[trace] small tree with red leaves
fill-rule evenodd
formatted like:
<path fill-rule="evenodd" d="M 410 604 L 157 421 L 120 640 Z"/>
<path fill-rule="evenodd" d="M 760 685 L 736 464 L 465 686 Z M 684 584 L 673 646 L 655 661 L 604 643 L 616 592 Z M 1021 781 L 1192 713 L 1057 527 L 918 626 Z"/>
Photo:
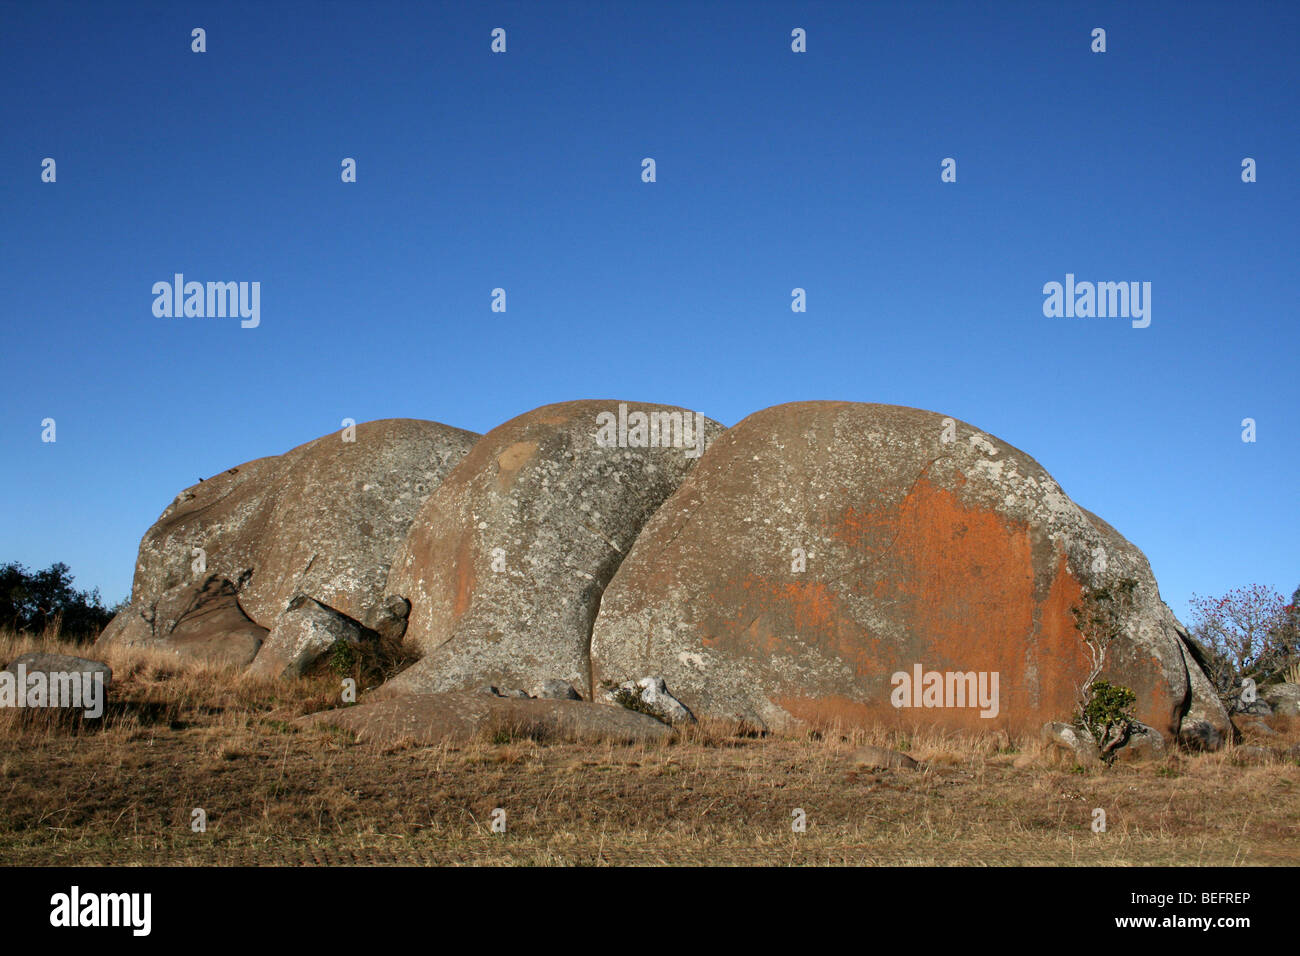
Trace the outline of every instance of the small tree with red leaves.
<path fill-rule="evenodd" d="M 1279 677 L 1284 669 L 1295 660 L 1298 650 L 1294 634 L 1295 606 L 1287 604 L 1282 594 L 1262 585 L 1255 584 L 1228 592 L 1222 597 L 1192 596 L 1193 622 L 1192 633 L 1206 650 L 1209 674 L 1221 699 L 1230 712 L 1242 709 L 1242 690 L 1244 682 L 1249 679 L 1258 685 Z"/>

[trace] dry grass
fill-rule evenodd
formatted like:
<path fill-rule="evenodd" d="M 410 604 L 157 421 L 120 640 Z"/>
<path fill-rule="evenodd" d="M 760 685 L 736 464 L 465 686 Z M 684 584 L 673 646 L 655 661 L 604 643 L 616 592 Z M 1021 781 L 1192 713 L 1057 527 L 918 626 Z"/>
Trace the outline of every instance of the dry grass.
<path fill-rule="evenodd" d="M 286 684 L 250 682 L 227 670 L 182 663 L 164 654 L 116 650 L 107 656 L 115 675 L 104 719 L 71 726 L 0 712 L 0 856 L 12 863 L 165 863 L 810 864 L 1300 864 L 1300 769 L 1293 760 L 1239 767 L 1231 749 L 1217 754 L 1173 754 L 1161 762 L 1083 774 L 1047 765 L 1037 743 L 974 735 L 833 729 L 801 736 L 757 738 L 719 721 L 688 728 L 672 743 L 633 746 L 484 740 L 436 746 L 358 747 L 347 734 L 297 731 L 291 720 L 335 702 L 338 683 L 325 677 Z M 865 743 L 901 749 L 923 762 L 921 771 L 856 770 L 850 755 Z M 0 634 L 0 662 L 30 650 L 86 654 L 86 649 Z M 1277 721 L 1269 746 L 1288 746 L 1300 738 L 1300 721 Z M 499 806 L 507 811 L 507 833 L 491 832 L 492 813 Z M 1107 833 L 1091 833 L 1092 810 L 1106 809 Z M 190 829 L 195 807 L 207 813 L 206 833 Z M 792 832 L 794 809 L 806 811 L 807 832 Z"/>

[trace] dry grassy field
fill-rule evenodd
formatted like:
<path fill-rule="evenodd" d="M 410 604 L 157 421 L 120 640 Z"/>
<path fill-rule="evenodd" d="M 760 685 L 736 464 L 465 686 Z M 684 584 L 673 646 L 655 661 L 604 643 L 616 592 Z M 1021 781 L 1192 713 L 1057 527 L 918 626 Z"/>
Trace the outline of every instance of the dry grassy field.
<path fill-rule="evenodd" d="M 452 864 L 563 865 L 659 864 L 868 865 L 1300 865 L 1300 767 L 1293 761 L 1239 766 L 1231 748 L 1216 754 L 1172 754 L 1161 761 L 1086 773 L 1049 765 L 1036 742 L 930 734 L 909 737 L 861 730 L 759 738 L 713 723 L 690 728 L 671 743 L 635 746 L 499 738 L 430 747 L 357 745 L 348 733 L 297 729 L 293 719 L 335 703 L 339 683 L 324 677 L 289 685 L 256 683 L 154 653 L 115 651 L 108 657 L 115 674 L 105 717 L 80 724 L 39 711 L 0 711 L 0 858 L 9 864 Z M 851 757 L 865 743 L 901 749 L 922 762 L 921 770 L 864 771 Z M 32 649 L 86 654 L 84 647 L 0 634 L 0 662 Z M 1300 740 L 1300 721 L 1276 721 L 1272 747 Z M 1092 833 L 1093 809 L 1106 810 L 1106 833 Z M 497 808 L 505 809 L 506 832 L 492 832 Z M 792 830 L 795 809 L 806 814 L 806 832 Z M 191 828 L 196 808 L 206 814 L 206 831 Z"/>

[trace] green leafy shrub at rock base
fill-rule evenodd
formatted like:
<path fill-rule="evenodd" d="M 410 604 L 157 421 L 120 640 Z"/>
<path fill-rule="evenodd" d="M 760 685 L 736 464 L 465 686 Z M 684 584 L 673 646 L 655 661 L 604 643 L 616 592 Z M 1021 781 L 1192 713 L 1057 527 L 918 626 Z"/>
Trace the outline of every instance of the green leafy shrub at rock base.
<path fill-rule="evenodd" d="M 1108 762 L 1114 758 L 1115 751 L 1129 740 L 1135 721 L 1131 709 L 1136 701 L 1136 694 L 1127 687 L 1102 680 L 1096 680 L 1089 687 L 1086 701 L 1076 717 L 1076 727 L 1090 734 L 1097 744 L 1103 759 Z"/>

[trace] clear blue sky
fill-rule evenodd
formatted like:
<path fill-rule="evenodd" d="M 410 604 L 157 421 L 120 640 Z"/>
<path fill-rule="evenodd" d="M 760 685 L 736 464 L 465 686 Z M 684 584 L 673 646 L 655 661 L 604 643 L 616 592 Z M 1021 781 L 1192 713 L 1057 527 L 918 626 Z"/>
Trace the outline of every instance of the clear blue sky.
<path fill-rule="evenodd" d="M 729 424 L 766 405 L 817 398 L 908 404 L 963 418 L 1036 456 L 1076 501 L 1107 519 L 1148 554 L 1167 602 L 1186 620 L 1188 597 L 1258 581 L 1288 593 L 1300 582 L 1297 266 L 1300 183 L 1300 3 L 593 3 L 260 3 L 6 3 L 0 7 L 0 274 L 4 330 L 0 355 L 0 558 L 42 567 L 59 559 L 111 601 L 127 595 L 139 538 L 178 491 L 201 477 L 336 430 L 343 418 L 421 417 L 481 431 L 542 403 L 597 396 L 683 404 Z M 151 286 L 179 271 L 191 279 L 261 281 L 261 327 L 242 330 L 237 319 L 155 318 Z M 1078 279 L 1152 282 L 1152 323 L 1043 317 L 1043 284 Z M 507 54 L 489 52 L 491 28 L 507 29 Z M 342 158 L 358 160 L 358 183 L 340 182 Z M 808 313 L 790 312 L 792 288 L 807 289 Z M 957 159 L 958 182 L 940 183 L 942 158 Z M 790 52 L 792 28 L 807 29 L 807 54 Z M 191 53 L 191 28 L 207 29 L 207 53 Z M 490 290 L 506 288 L 508 312 L 490 312 Z M 57 183 L 40 182 L 42 158 L 57 159 Z M 1090 31 L 1107 29 L 1107 53 L 1090 52 Z M 1245 156 L 1258 161 L 1258 183 L 1240 182 Z M 1258 442 L 1241 442 L 1242 418 L 1257 419 Z M 645 156 L 657 160 L 657 183 L 640 182 Z M 57 420 L 57 443 L 40 441 L 45 417 Z"/>

